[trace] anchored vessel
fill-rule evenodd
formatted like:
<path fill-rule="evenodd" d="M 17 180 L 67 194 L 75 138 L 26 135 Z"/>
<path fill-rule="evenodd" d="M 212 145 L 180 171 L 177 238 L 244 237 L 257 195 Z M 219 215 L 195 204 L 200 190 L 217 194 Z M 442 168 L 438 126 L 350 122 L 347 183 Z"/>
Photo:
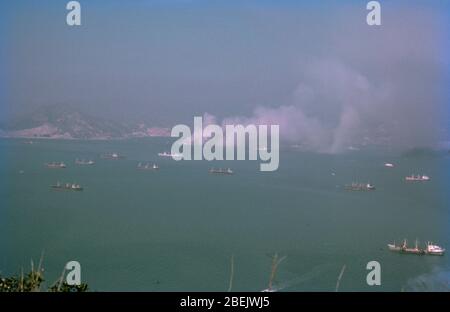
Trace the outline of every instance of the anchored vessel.
<path fill-rule="evenodd" d="M 216 168 L 212 168 L 208 171 L 210 172 L 208 173 L 215 174 L 232 175 L 233 173 L 233 171 L 229 168 L 224 169 L 222 168 L 214 169 Z"/>
<path fill-rule="evenodd" d="M 417 239 L 415 245 L 413 248 L 411 248 L 407 246 L 407 240 L 405 239 L 401 245 L 396 245 L 395 242 L 392 244 L 388 244 L 388 246 L 389 250 L 397 252 L 409 254 L 428 255 L 440 255 L 440 256 L 444 255 L 445 251 L 445 249 L 441 247 L 430 242 L 427 242 L 426 247 L 425 249 L 419 248 Z"/>
<path fill-rule="evenodd" d="M 96 163 L 92 160 L 87 160 L 81 159 L 83 160 L 76 159 L 75 162 L 75 164 L 80 165 L 92 165 Z"/>
<path fill-rule="evenodd" d="M 365 183 L 353 183 L 349 185 L 345 185 L 345 189 L 351 191 L 370 191 L 375 190 L 375 186 L 369 183 L 363 184 Z"/>
<path fill-rule="evenodd" d="M 168 152 L 161 152 L 163 153 L 158 153 L 158 156 L 162 157 L 166 157 L 175 158 L 173 157 L 181 158 L 182 156 L 182 155 L 177 153 L 173 154 Z"/>
<path fill-rule="evenodd" d="M 46 163 L 47 168 L 54 169 L 61 169 L 66 168 L 66 167 L 65 163 L 61 162 L 53 162 L 51 163 Z"/>
<path fill-rule="evenodd" d="M 429 181 L 430 179 L 430 177 L 425 175 L 412 175 L 405 177 L 405 180 L 408 181 Z"/>
<path fill-rule="evenodd" d="M 51 185 L 51 189 L 52 188 L 56 190 L 60 190 L 77 191 L 82 191 L 83 189 L 79 184 L 71 183 L 67 183 L 63 184 L 59 182 L 55 183 L 57 184 Z"/>
<path fill-rule="evenodd" d="M 120 155 L 117 153 L 111 153 L 109 154 L 105 154 L 101 155 L 101 158 L 104 159 L 109 159 L 113 160 L 124 159 L 125 157 L 121 155 Z"/>
<path fill-rule="evenodd" d="M 158 170 L 159 168 L 160 167 L 155 164 L 151 165 L 148 163 L 147 162 L 144 166 L 142 163 L 139 163 L 137 167 L 140 170 Z"/>

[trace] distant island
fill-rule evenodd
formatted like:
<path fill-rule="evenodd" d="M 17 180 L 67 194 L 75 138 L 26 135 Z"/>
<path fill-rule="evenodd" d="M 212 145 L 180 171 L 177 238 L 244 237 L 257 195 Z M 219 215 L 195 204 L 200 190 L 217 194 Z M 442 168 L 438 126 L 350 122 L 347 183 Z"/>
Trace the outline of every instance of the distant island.
<path fill-rule="evenodd" d="M 151 127 L 143 123 L 123 123 L 102 118 L 91 116 L 78 111 L 71 107 L 65 107 L 57 105 L 48 105 L 39 108 L 32 113 L 15 118 L 4 125 L 0 126 L 0 137 L 7 138 L 38 138 L 61 139 L 75 139 L 96 140 L 119 139 L 147 137 L 163 137 L 170 136 L 170 128 L 160 127 Z"/>

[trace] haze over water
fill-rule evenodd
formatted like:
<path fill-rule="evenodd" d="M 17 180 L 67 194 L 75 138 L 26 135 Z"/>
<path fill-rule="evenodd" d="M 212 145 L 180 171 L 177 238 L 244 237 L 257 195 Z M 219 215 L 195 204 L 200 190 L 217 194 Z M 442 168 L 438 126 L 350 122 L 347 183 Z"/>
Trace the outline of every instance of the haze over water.
<path fill-rule="evenodd" d="M 449 220 L 450 78 L 450 2 L 409 0 L 381 1 L 381 25 L 367 25 L 367 1 L 299 1 L 283 0 L 209 1 L 199 0 L 81 1 L 81 26 L 68 26 L 66 1 L 43 0 L 34 1 L 0 1 L 0 216 L 0 275 L 17 275 L 44 252 L 45 277 L 48 285 L 60 277 L 65 264 L 72 259 L 80 262 L 82 279 L 92 290 L 227 291 L 232 256 L 234 260 L 234 291 L 259 291 L 268 287 L 273 253 L 287 257 L 279 266 L 274 287 L 280 291 L 334 290 L 341 268 L 346 265 L 339 291 L 449 290 L 450 257 L 404 255 L 389 252 L 386 244 L 408 239 L 409 245 L 431 241 L 450 250 Z M 167 134 L 175 124 L 192 125 L 194 116 L 203 116 L 204 124 L 279 125 L 281 143 L 279 170 L 272 172 L 260 172 L 260 161 L 209 162 L 205 161 L 176 161 L 157 157 L 157 153 L 171 150 L 172 138 L 135 138 Z M 381 286 L 369 287 L 366 282 L 366 263 L 375 260 L 381 264 Z M 80 183 L 83 192 L 57 192 L 49 186 L 59 182 Z M 343 185 L 354 182 L 375 184 L 375 192 L 348 192 Z M 404 177 L 415 173 L 431 176 L 430 182 L 406 184 Z M 209 168 L 233 168 L 234 175 L 209 175 Z M 127 158 L 115 161 L 100 158 L 100 154 L 117 152 Z M 159 165 L 159 171 L 136 170 L 139 162 Z M 50 170 L 43 163 L 65 161 L 67 169 Z M 94 166 L 76 166 L 76 158 L 96 161 Z M 35 144 L 25 144 L 25 138 L 32 137 Z M 396 164 L 393 169 L 382 166 L 387 162 Z"/>
<path fill-rule="evenodd" d="M 228 287 L 231 255 L 234 255 L 235 273 L 233 291 L 259 291 L 267 287 L 273 252 L 288 258 L 279 266 L 275 286 L 287 291 L 308 290 L 333 291 L 342 266 L 347 265 L 340 286 L 340 291 L 446 290 L 450 265 L 447 257 L 405 255 L 389 252 L 386 243 L 407 238 L 412 245 L 417 237 L 422 244 L 429 239 L 447 248 L 450 242 L 447 229 L 449 216 L 447 196 L 449 155 L 403 156 L 382 152 L 355 151 L 340 155 L 331 155 L 300 152 L 288 147 L 281 148 L 280 170 L 272 173 L 259 172 L 259 162 L 241 161 L 226 162 L 188 161 L 177 162 L 161 158 L 156 153 L 170 149 L 170 137 L 137 140 L 115 141 L 77 141 L 39 140 L 34 144 L 24 144 L 22 140 L 0 140 L 2 154 L 1 223 L 0 237 L 2 274 L 15 274 L 22 268 L 28 268 L 32 257 L 36 263 L 43 250 L 47 281 L 51 283 L 59 277 L 66 262 L 76 260 L 81 263 L 82 279 L 94 290 L 226 291 Z M 382 271 L 382 286 L 370 287 L 366 285 L 366 263 L 372 260 L 380 261 Z M 372 192 L 351 192 L 343 190 L 343 185 L 353 181 L 370 182 L 378 188 Z M 49 188 L 55 182 L 78 182 L 85 188 L 83 192 L 58 192 Z M 407 184 L 403 177 L 412 173 L 422 173 L 432 176 L 428 183 Z M 215 167 L 232 167 L 235 173 L 231 176 L 209 175 L 208 168 Z M 138 162 L 148 162 L 160 165 L 159 172 L 136 170 Z M 98 156 L 108 152 L 117 152 L 126 156 L 124 160 L 103 160 Z M 65 161 L 67 169 L 51 170 L 43 165 L 50 161 Z M 75 166 L 75 158 L 94 159 L 95 166 Z M 384 162 L 393 162 L 397 167 L 390 169 L 383 166 Z"/>

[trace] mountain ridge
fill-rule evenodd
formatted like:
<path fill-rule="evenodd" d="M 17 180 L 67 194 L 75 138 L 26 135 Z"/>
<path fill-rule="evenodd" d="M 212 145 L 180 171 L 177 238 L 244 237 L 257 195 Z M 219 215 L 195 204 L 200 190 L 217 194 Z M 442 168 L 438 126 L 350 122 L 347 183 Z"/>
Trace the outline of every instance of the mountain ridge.
<path fill-rule="evenodd" d="M 21 115 L 11 120 L 0 129 L 0 136 L 5 137 L 28 138 L 51 138 L 74 139 L 84 139 L 88 140 L 97 139 L 119 139 L 136 137 L 159 136 L 170 136 L 170 131 L 168 128 L 150 127 L 143 123 L 136 124 L 128 123 L 123 123 L 83 113 L 72 106 L 63 106 L 54 104 L 41 106 L 31 113 Z"/>

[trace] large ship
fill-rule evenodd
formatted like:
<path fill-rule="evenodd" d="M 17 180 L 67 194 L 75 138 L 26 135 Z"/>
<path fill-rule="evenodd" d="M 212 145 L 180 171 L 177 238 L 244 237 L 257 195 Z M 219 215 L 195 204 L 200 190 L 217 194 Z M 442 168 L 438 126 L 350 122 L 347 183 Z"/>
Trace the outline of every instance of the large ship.
<path fill-rule="evenodd" d="M 55 183 L 57 184 L 51 185 L 52 190 L 53 189 L 58 190 L 79 191 L 81 191 L 84 189 L 79 184 L 71 183 L 67 183 L 63 184 L 59 182 Z"/>
<path fill-rule="evenodd" d="M 388 246 L 389 250 L 397 252 L 409 254 L 426 255 L 441 255 L 441 256 L 445 253 L 445 249 L 441 247 L 430 242 L 427 242 L 426 247 L 425 249 L 420 248 L 418 245 L 418 241 L 416 240 L 415 246 L 411 248 L 407 246 L 407 240 L 405 239 L 401 245 L 396 245 L 395 242 L 392 244 L 388 244 Z"/>
<path fill-rule="evenodd" d="M 412 175 L 405 177 L 405 180 L 408 181 L 429 181 L 430 179 L 430 177 L 425 175 Z"/>
<path fill-rule="evenodd" d="M 351 191 L 371 191 L 376 189 L 375 186 L 369 183 L 354 183 L 346 185 L 345 184 L 345 189 Z"/>
<path fill-rule="evenodd" d="M 158 166 L 155 164 L 151 165 L 148 163 L 147 162 L 144 166 L 142 163 L 139 163 L 137 167 L 137 169 L 142 170 L 159 170 L 159 166 Z"/>
<path fill-rule="evenodd" d="M 61 162 L 54 162 L 50 163 L 47 163 L 45 164 L 47 168 L 54 169 L 62 169 L 66 168 L 66 167 L 65 163 Z"/>
<path fill-rule="evenodd" d="M 222 168 L 214 169 L 216 168 L 211 168 L 210 170 L 209 168 L 209 173 L 211 174 L 215 174 L 232 175 L 234 172 L 229 168 L 225 168 L 227 169 Z"/>

